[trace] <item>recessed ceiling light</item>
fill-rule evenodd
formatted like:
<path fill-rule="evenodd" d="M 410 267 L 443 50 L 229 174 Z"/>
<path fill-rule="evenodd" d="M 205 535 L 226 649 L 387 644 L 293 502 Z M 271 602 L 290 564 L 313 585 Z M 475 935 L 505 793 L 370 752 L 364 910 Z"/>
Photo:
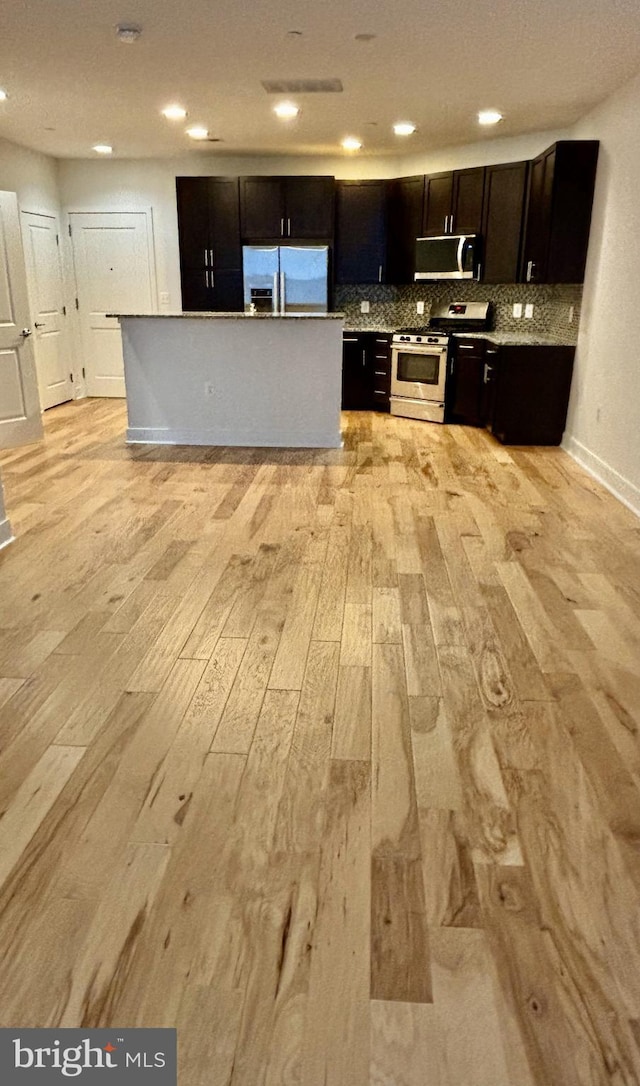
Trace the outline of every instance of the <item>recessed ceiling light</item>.
<path fill-rule="evenodd" d="M 349 136 L 343 139 L 341 143 L 344 150 L 351 151 L 359 151 L 362 147 L 362 143 L 358 138 Z"/>
<path fill-rule="evenodd" d="M 113 150 L 112 145 L 102 144 L 97 144 L 93 146 L 93 149 L 96 153 L 104 155 L 108 155 L 112 154 Z"/>
<path fill-rule="evenodd" d="M 497 123 L 503 119 L 503 115 L 497 110 L 487 109 L 489 110 L 483 110 L 478 112 L 478 122 L 482 125 L 492 125 Z"/>
<path fill-rule="evenodd" d="M 413 134 L 416 130 L 416 126 L 409 122 L 401 122 L 394 124 L 393 129 L 394 133 L 399 136 L 408 136 Z"/>
<path fill-rule="evenodd" d="M 300 113 L 300 109 L 294 103 L 288 102 L 281 102 L 273 108 L 274 113 L 281 119 L 288 120 L 294 119 Z"/>
<path fill-rule="evenodd" d="M 0 101 L 4 101 L 7 100 L 8 96 L 7 92 L 4 90 L 0 88 Z"/>
<path fill-rule="evenodd" d="M 170 120 L 183 120 L 187 115 L 187 111 L 179 105 L 174 104 L 167 107 L 161 111 L 164 117 Z"/>
<path fill-rule="evenodd" d="M 118 24 L 116 27 L 116 33 L 119 39 L 123 42 L 129 44 L 135 43 L 138 40 L 142 33 L 142 28 L 136 24 Z"/>
<path fill-rule="evenodd" d="M 188 136 L 195 140 L 203 140 L 207 139 L 209 134 L 207 129 L 203 126 L 199 125 L 194 125 L 186 130 Z"/>

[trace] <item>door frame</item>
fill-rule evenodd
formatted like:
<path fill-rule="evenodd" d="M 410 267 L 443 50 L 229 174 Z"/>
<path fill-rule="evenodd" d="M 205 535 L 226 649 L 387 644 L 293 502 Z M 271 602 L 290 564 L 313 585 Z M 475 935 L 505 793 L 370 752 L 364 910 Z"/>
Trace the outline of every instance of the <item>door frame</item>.
<path fill-rule="evenodd" d="M 35 314 L 33 308 L 33 285 L 31 273 L 31 266 L 26 256 L 25 233 L 23 216 L 33 216 L 38 218 L 52 220 L 56 228 L 57 235 L 60 239 L 58 247 L 58 264 L 60 279 L 62 304 L 64 308 L 61 339 L 63 348 L 67 354 L 71 376 L 71 395 L 68 400 L 63 402 L 71 402 L 76 398 L 75 363 L 74 353 L 71 348 L 68 323 L 70 315 L 67 296 L 66 262 L 64 248 L 64 239 L 62 225 L 62 217 L 60 211 L 33 211 L 20 206 L 20 215 L 21 235 L 25 252 L 25 265 L 29 298 L 30 315 L 34 332 L 33 340 L 41 408 L 44 412 L 40 387 L 40 373 L 38 361 L 37 338 L 35 331 Z"/>
<path fill-rule="evenodd" d="M 79 291 L 72 236 L 73 215 L 145 214 L 147 229 L 147 245 L 151 296 L 155 314 L 160 311 L 158 291 L 155 229 L 153 205 L 99 208 L 94 206 L 85 207 L 72 205 L 63 210 L 64 227 L 63 232 L 65 267 L 65 281 L 67 288 L 66 302 L 73 342 L 73 350 L 75 358 L 74 378 L 77 389 L 76 398 L 83 398 L 87 397 L 81 325 L 78 305 Z"/>

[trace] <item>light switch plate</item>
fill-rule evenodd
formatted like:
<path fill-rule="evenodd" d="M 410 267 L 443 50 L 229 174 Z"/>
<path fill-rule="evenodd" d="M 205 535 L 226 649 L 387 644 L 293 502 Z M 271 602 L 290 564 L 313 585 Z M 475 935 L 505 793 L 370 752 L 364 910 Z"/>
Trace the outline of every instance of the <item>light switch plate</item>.
<path fill-rule="evenodd" d="M 525 318 L 533 318 L 534 307 L 532 303 L 525 304 L 524 314 Z"/>
<path fill-rule="evenodd" d="M 370 303 L 367 299 L 363 301 L 361 301 L 360 306 L 361 313 L 366 314 L 370 313 Z"/>
<path fill-rule="evenodd" d="M 168 292 L 160 292 L 160 304 L 163 306 L 169 306 L 170 302 L 170 296 Z"/>
<path fill-rule="evenodd" d="M 416 310 L 418 315 L 424 315 L 424 311 L 425 305 L 424 301 L 417 301 L 416 306 Z"/>
<path fill-rule="evenodd" d="M 522 310 L 523 308 L 521 303 L 513 303 L 513 318 L 522 318 Z"/>

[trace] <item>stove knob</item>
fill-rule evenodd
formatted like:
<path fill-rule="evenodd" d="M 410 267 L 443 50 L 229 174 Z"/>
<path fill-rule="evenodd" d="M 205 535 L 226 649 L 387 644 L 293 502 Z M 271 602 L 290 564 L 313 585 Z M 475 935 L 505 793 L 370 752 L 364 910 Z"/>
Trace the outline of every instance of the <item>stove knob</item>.
<path fill-rule="evenodd" d="M 416 336 L 416 342 L 422 342 L 422 337 L 420 336 Z"/>

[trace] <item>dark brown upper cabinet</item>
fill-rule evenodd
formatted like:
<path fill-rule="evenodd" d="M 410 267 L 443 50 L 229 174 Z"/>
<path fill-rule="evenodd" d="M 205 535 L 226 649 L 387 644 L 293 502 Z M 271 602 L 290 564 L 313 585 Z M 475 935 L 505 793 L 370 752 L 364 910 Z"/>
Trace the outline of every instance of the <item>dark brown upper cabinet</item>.
<path fill-rule="evenodd" d="M 368 180 L 364 181 L 338 181 L 336 185 L 336 233 L 335 256 L 335 281 L 339 284 L 366 284 L 386 282 L 386 192 L 387 182 L 383 180 Z"/>
<path fill-rule="evenodd" d="M 559 141 L 531 162 L 521 276 L 522 281 L 541 283 L 578 283 L 583 281 L 586 261 L 599 146 L 598 141 Z"/>
<path fill-rule="evenodd" d="M 424 175 L 389 180 L 387 184 L 387 251 L 386 282 L 393 284 L 406 284 L 414 282 L 415 262 L 415 243 L 421 232 L 422 224 L 424 189 Z"/>
<path fill-rule="evenodd" d="M 481 231 L 483 240 L 480 279 L 487 283 L 513 283 L 518 281 L 521 254 L 523 215 L 527 179 L 528 163 L 524 161 L 488 166 L 486 172 L 483 219 Z"/>
<path fill-rule="evenodd" d="M 279 239 L 308 239 L 331 240 L 334 230 L 334 213 L 335 185 L 334 178 L 326 176 L 301 177 L 244 177 L 240 179 L 241 219 L 241 235 L 244 240 Z"/>
<path fill-rule="evenodd" d="M 243 305 L 242 292 L 242 257 L 240 235 L 238 178 L 234 177 L 176 177 L 182 299 L 183 310 L 190 311 L 241 310 Z"/>
<path fill-rule="evenodd" d="M 438 236 L 446 234 L 481 233 L 485 176 L 485 167 L 475 167 L 467 169 L 425 176 L 423 227 L 423 236 Z"/>

